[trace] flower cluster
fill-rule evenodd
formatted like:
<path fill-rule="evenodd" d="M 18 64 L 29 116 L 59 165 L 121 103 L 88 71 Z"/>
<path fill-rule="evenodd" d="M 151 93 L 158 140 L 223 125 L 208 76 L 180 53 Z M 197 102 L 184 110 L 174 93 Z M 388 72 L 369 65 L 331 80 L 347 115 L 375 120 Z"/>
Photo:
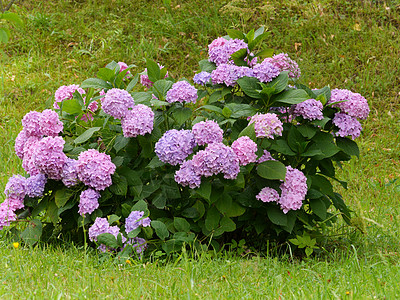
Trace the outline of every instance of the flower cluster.
<path fill-rule="evenodd" d="M 193 134 L 190 130 L 179 130 L 173 129 L 164 133 L 164 134 L 155 145 L 155 152 L 158 157 L 160 161 L 174 165 L 180 164 L 192 153 L 195 146 L 195 142 Z"/>
<path fill-rule="evenodd" d="M 348 90 L 342 89 L 333 89 L 331 92 L 331 98 L 329 102 L 333 107 L 337 107 L 340 111 L 336 113 L 332 121 L 340 130 L 336 132 L 336 136 L 346 137 L 347 136 L 351 136 L 353 140 L 360 136 L 362 128 L 361 123 L 356 119 L 366 119 L 368 116 L 370 111 L 367 100 L 358 93 L 354 93 Z"/>
<path fill-rule="evenodd" d="M 292 210 L 296 210 L 300 209 L 307 193 L 307 177 L 299 170 L 287 165 L 286 169 L 287 169 L 285 178 L 284 182 L 280 185 L 281 195 L 274 189 L 267 187 L 263 188 L 260 192 L 255 198 L 263 202 L 277 202 L 285 214 Z"/>
<path fill-rule="evenodd" d="M 210 81 L 211 77 L 211 73 L 209 73 L 204 71 L 194 75 L 193 79 L 194 83 L 205 86 Z"/>
<path fill-rule="evenodd" d="M 279 119 L 277 115 L 273 113 L 268 113 L 266 114 L 257 114 L 251 117 L 249 124 L 249 125 L 253 123 L 254 123 L 255 132 L 257 137 L 263 138 L 266 137 L 270 139 L 274 139 L 274 136 L 281 136 L 282 134 L 283 128 L 282 123 Z"/>
<path fill-rule="evenodd" d="M 214 62 L 217 66 L 221 64 L 232 63 L 231 55 L 241 49 L 247 49 L 248 47 L 246 43 L 242 40 L 238 39 L 234 39 L 226 40 L 223 38 L 218 38 L 212 42 L 209 46 L 209 61 Z"/>
<path fill-rule="evenodd" d="M 272 81 L 272 79 L 276 77 L 280 74 L 281 70 L 277 66 L 265 59 L 264 61 L 260 63 L 255 65 L 253 68 L 253 77 L 255 77 L 261 82 L 267 83 L 268 82 Z"/>
<path fill-rule="evenodd" d="M 149 217 L 147 217 L 143 218 L 144 212 L 142 211 L 132 211 L 126 219 L 125 222 L 125 229 L 126 233 L 128 233 L 138 228 L 139 226 L 146 227 L 150 226 L 151 221 Z"/>
<path fill-rule="evenodd" d="M 95 221 L 91 227 L 90 227 L 88 232 L 90 241 L 97 241 L 97 237 L 101 234 L 105 233 L 109 233 L 117 237 L 119 233 L 120 235 L 120 230 L 118 226 L 110 226 L 106 218 L 102 218 L 96 217 Z"/>
<path fill-rule="evenodd" d="M 198 145 L 204 145 L 215 142 L 222 142 L 223 138 L 223 130 L 219 127 L 218 123 L 212 120 L 208 120 L 206 121 L 202 121 L 193 125 L 192 129 L 192 133 L 194 137 L 195 141 Z"/>
<path fill-rule="evenodd" d="M 117 119 L 123 118 L 128 112 L 128 110 L 134 106 L 134 100 L 130 94 L 125 90 L 115 88 L 108 90 L 105 96 L 102 101 L 102 108 L 105 113 Z"/>
<path fill-rule="evenodd" d="M 257 152 L 257 144 L 253 141 L 247 136 L 243 136 L 241 137 L 240 137 L 232 143 L 231 147 L 234 152 L 238 158 L 239 160 L 240 165 L 244 166 L 248 164 L 256 161 L 257 159 L 256 150 Z"/>
<path fill-rule="evenodd" d="M 42 197 L 44 192 L 45 186 L 47 182 L 47 177 L 43 174 L 37 174 L 39 175 L 30 176 L 30 177 L 26 179 L 26 193 L 29 197 L 33 198 L 38 197 Z"/>
<path fill-rule="evenodd" d="M 305 119 L 311 120 L 321 120 L 323 119 L 323 115 L 322 110 L 323 110 L 323 106 L 321 102 L 314 99 L 309 99 L 293 106 L 293 115 L 296 116 L 301 116 Z"/>
<path fill-rule="evenodd" d="M 170 103 L 177 102 L 184 103 L 182 102 L 191 103 L 196 103 L 197 99 L 197 89 L 190 84 L 189 82 L 183 80 L 177 82 L 173 84 L 171 89 L 168 90 L 166 97 L 166 101 Z"/>
<path fill-rule="evenodd" d="M 121 121 L 122 130 L 125 137 L 136 137 L 139 135 L 144 135 L 152 132 L 153 128 L 154 118 L 154 112 L 147 106 L 140 104 L 133 106 L 132 110 L 129 110 L 125 116 Z"/>
<path fill-rule="evenodd" d="M 57 89 L 55 93 L 55 101 L 53 105 L 54 108 L 56 109 L 60 109 L 59 104 L 57 103 L 63 102 L 61 101 L 72 99 L 74 94 L 76 90 L 77 91 L 82 95 L 85 94 L 85 91 L 77 85 L 69 85 L 67 86 L 62 86 Z"/>
<path fill-rule="evenodd" d="M 252 69 L 248 67 L 238 66 L 230 64 L 220 64 L 216 69 L 212 71 L 211 75 L 212 83 L 215 84 L 224 84 L 227 86 L 235 86 L 237 82 L 238 79 L 246 76 L 251 77 L 253 76 L 254 72 Z"/>
<path fill-rule="evenodd" d="M 79 182 L 78 175 L 76 168 L 77 164 L 77 160 L 72 159 L 68 158 L 64 166 L 62 174 L 62 180 L 63 184 L 67 187 L 71 187 L 76 185 Z"/>
<path fill-rule="evenodd" d="M 89 188 L 89 189 L 82 191 L 80 195 L 79 209 L 78 213 L 82 215 L 89 214 L 90 214 L 96 209 L 100 206 L 99 205 L 98 199 L 100 198 L 100 193 L 97 191 Z"/>
<path fill-rule="evenodd" d="M 141 73 L 140 77 L 140 81 L 142 85 L 148 88 L 152 87 L 153 86 L 153 82 L 149 79 L 147 72 L 147 68 L 145 68 L 145 70 Z M 158 63 L 160 70 L 164 68 L 165 67 L 159 64 Z M 168 71 L 165 76 L 166 79 L 168 76 Z"/>
<path fill-rule="evenodd" d="M 76 168 L 79 180 L 83 182 L 86 185 L 98 191 L 104 190 L 105 188 L 109 187 L 112 183 L 111 175 L 115 172 L 116 167 L 111 161 L 111 157 L 105 153 L 101 153 L 94 149 L 90 149 L 80 153 L 77 163 Z"/>
<path fill-rule="evenodd" d="M 299 78 L 301 74 L 301 72 L 299 68 L 297 63 L 288 56 L 288 54 L 284 53 L 280 53 L 270 58 L 266 58 L 264 61 L 270 62 L 280 70 L 280 72 L 285 71 L 289 71 L 289 77 L 292 78 Z"/>

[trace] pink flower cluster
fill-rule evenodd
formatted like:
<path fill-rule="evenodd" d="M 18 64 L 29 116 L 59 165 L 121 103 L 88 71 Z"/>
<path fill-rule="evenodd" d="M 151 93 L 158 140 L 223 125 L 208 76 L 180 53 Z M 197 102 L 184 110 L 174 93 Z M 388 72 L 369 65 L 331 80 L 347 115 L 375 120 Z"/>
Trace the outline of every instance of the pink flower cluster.
<path fill-rule="evenodd" d="M 321 120 L 323 119 L 323 115 L 322 110 L 323 110 L 323 106 L 321 102 L 314 99 L 309 99 L 293 106 L 293 115 L 296 116 L 301 116 L 305 119 L 311 120 Z"/>
<path fill-rule="evenodd" d="M 151 108 L 145 105 L 140 104 L 133 106 L 132 110 L 129 110 L 126 114 L 124 118 L 122 118 L 121 123 L 123 134 L 126 138 L 132 137 L 136 137 L 139 135 L 144 135 L 152 132 L 153 128 L 154 120 L 154 113 Z"/>
<path fill-rule="evenodd" d="M 254 75 L 254 71 L 251 68 L 243 66 L 238 66 L 230 64 L 227 64 L 223 63 L 225 64 L 220 64 L 216 69 L 212 71 L 211 76 L 213 85 L 214 84 L 224 84 L 227 86 L 235 86 L 237 82 L 237 80 L 243 77 L 248 76 L 246 77 L 251 77 Z"/>
<path fill-rule="evenodd" d="M 257 144 L 253 141 L 247 136 L 243 136 L 241 137 L 240 137 L 232 143 L 231 147 L 234 152 L 238 158 L 239 160 L 240 165 L 244 166 L 257 160 Z"/>
<path fill-rule="evenodd" d="M 233 39 L 227 40 L 223 38 L 219 38 L 215 40 L 208 46 L 209 50 L 209 61 L 214 62 L 217 66 L 221 64 L 232 63 L 231 55 L 241 49 L 247 49 L 248 47 L 246 43 L 242 40 L 238 39 Z"/>
<path fill-rule="evenodd" d="M 166 101 L 170 103 L 177 102 L 184 103 L 182 102 L 189 103 L 196 103 L 197 99 L 197 89 L 188 82 L 184 80 L 177 82 L 173 84 L 171 89 L 168 90 L 166 97 Z"/>
<path fill-rule="evenodd" d="M 280 72 L 285 71 L 289 71 L 289 77 L 292 78 L 299 78 L 301 74 L 301 72 L 299 68 L 297 63 L 288 56 L 289 55 L 285 53 L 281 53 L 269 58 L 267 58 L 263 61 L 266 61 L 272 64 L 277 67 L 280 71 Z"/>
<path fill-rule="evenodd" d="M 55 95 L 55 101 L 53 105 L 54 108 L 56 109 L 60 109 L 59 104 L 57 103 L 63 102 L 61 101 L 72 99 L 74 94 L 76 90 L 77 91 L 82 95 L 86 94 L 85 93 L 85 91 L 77 85 L 76 85 L 72 84 L 74 85 L 62 86 L 60 87 L 56 90 Z"/>
<path fill-rule="evenodd" d="M 223 130 L 219 127 L 218 123 L 212 120 L 208 120 L 206 121 L 202 121 L 193 125 L 192 129 L 192 133 L 194 137 L 195 141 L 198 145 L 204 145 L 215 142 L 222 142 L 223 138 Z"/>
<path fill-rule="evenodd" d="M 255 132 L 257 137 L 263 138 L 266 137 L 270 139 L 274 139 L 275 136 L 281 136 L 282 134 L 283 128 L 282 123 L 279 119 L 277 115 L 273 113 L 268 113 L 266 114 L 257 114 L 251 117 L 249 124 L 249 125 L 253 123 L 254 123 Z"/>
<path fill-rule="evenodd" d="M 102 110 L 107 114 L 117 119 L 123 118 L 127 114 L 128 110 L 134 106 L 134 100 L 130 94 L 126 90 L 115 88 L 108 90 L 105 96 L 102 101 Z"/>
<path fill-rule="evenodd" d="M 358 119 L 366 119 L 368 116 L 370 111 L 367 100 L 364 97 L 357 93 L 354 93 L 348 90 L 344 89 L 333 89 L 331 92 L 331 98 L 329 102 L 333 107 L 337 107 L 340 111 L 336 113 L 332 121 L 339 128 L 338 132 L 336 132 L 336 136 L 346 137 L 347 136 L 351 136 L 353 140 L 361 135 L 362 127 Z"/>
<path fill-rule="evenodd" d="M 80 195 L 79 209 L 78 213 L 81 215 L 90 214 L 99 207 L 99 204 L 98 199 L 100 198 L 100 194 L 98 191 L 89 188 L 89 189 L 82 191 Z"/>
<path fill-rule="evenodd" d="M 304 200 L 307 193 L 307 178 L 300 170 L 287 166 L 287 170 L 284 182 L 280 185 L 281 195 L 274 189 L 269 187 L 263 188 L 255 198 L 263 202 L 277 202 L 285 214 L 291 210 L 297 210 L 301 208 Z"/>

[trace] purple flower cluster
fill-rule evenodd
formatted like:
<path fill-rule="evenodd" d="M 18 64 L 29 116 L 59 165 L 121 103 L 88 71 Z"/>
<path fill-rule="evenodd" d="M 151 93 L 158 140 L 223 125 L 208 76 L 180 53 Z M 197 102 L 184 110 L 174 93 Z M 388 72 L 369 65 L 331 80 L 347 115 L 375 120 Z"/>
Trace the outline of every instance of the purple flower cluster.
<path fill-rule="evenodd" d="M 285 71 L 289 71 L 289 77 L 292 78 L 299 78 L 301 74 L 301 72 L 299 68 L 297 63 L 288 56 L 288 54 L 284 53 L 280 53 L 270 58 L 266 58 L 265 61 L 269 62 L 278 67 L 280 72 Z"/>
<path fill-rule="evenodd" d="M 321 102 L 314 99 L 309 99 L 293 106 L 293 115 L 296 116 L 301 116 L 305 119 L 311 120 L 321 120 L 323 119 L 323 115 L 322 110 L 323 110 L 323 106 Z"/>
<path fill-rule="evenodd" d="M 150 218 L 148 217 L 143 218 L 144 212 L 142 211 L 132 211 L 125 221 L 125 229 L 126 233 L 128 233 L 138 228 L 139 226 L 146 227 L 150 226 L 151 222 Z"/>
<path fill-rule="evenodd" d="M 98 191 L 104 190 L 105 188 L 109 187 L 112 183 L 111 175 L 115 172 L 116 167 L 111 161 L 111 157 L 105 153 L 101 153 L 94 149 L 90 149 L 80 153 L 76 167 L 76 172 L 77 170 L 79 180 L 83 182 L 86 185 L 93 188 Z"/>
<path fill-rule="evenodd" d="M 177 82 L 173 84 L 171 89 L 167 91 L 166 100 L 167 102 L 171 103 L 175 102 L 179 102 L 184 103 L 182 102 L 191 103 L 196 103 L 197 99 L 197 89 L 188 82 L 183 80 Z"/>
<path fill-rule="evenodd" d="M 259 159 L 258 157 L 257 163 L 259 164 L 263 162 L 271 160 L 275 160 L 272 156 L 270 152 L 266 150 L 264 150 L 262 155 Z"/>
<path fill-rule="evenodd" d="M 266 114 L 257 114 L 251 117 L 249 124 L 249 125 L 253 123 L 254 123 L 255 133 L 256 133 L 256 137 L 260 137 L 262 138 L 266 137 L 274 140 L 274 136 L 281 136 L 282 134 L 283 128 L 282 123 L 279 119 L 277 115 L 273 113 L 268 113 Z"/>
<path fill-rule="evenodd" d="M 80 195 L 79 209 L 78 213 L 81 215 L 90 214 L 96 209 L 100 206 L 99 205 L 98 199 L 100 198 L 100 193 L 97 191 L 89 188 L 89 189 L 82 191 Z"/>
<path fill-rule="evenodd" d="M 76 185 L 79 182 L 78 175 L 76 168 L 78 161 L 70 158 L 68 158 L 63 168 L 62 175 L 62 180 L 63 184 L 67 187 L 71 187 Z"/>
<path fill-rule="evenodd" d="M 27 164 L 31 163 L 31 166 L 28 166 L 29 171 L 33 171 L 33 174 L 29 175 L 36 175 L 36 171 L 43 174 L 47 175 L 49 179 L 61 180 L 64 165 L 67 161 L 67 157 L 63 151 L 63 147 L 65 142 L 62 137 L 57 136 L 55 137 L 45 137 L 31 146 L 32 155 L 29 160 Z M 24 161 L 25 161 L 27 157 L 24 157 Z"/>
<path fill-rule="evenodd" d="M 175 181 L 183 186 L 188 186 L 192 189 L 199 187 L 201 183 L 201 175 L 197 173 L 193 166 L 192 160 L 187 160 L 189 161 L 184 161 L 181 165 L 179 170 L 176 171 L 175 176 Z"/>
<path fill-rule="evenodd" d="M 252 69 L 248 67 L 238 66 L 230 64 L 220 64 L 216 69 L 212 71 L 211 76 L 213 85 L 214 84 L 224 84 L 227 86 L 235 86 L 237 82 L 238 79 L 246 76 L 251 78 L 254 74 Z"/>
<path fill-rule="evenodd" d="M 66 86 L 62 86 L 57 89 L 55 93 L 55 101 L 53 105 L 54 108 L 56 109 L 60 109 L 58 103 L 63 102 L 61 101 L 72 99 L 73 97 L 74 92 L 77 91 L 82 95 L 85 94 L 85 91 L 77 85 L 70 85 Z"/>
<path fill-rule="evenodd" d="M 11 198 L 18 199 L 16 198 L 22 199 L 25 197 L 26 191 L 26 178 L 20 175 L 12 175 L 14 176 L 10 177 L 6 185 L 4 192 L 6 196 L 6 198 Z"/>
<path fill-rule="evenodd" d="M 307 182 L 306 184 L 307 179 L 305 175 L 299 170 L 291 167 L 292 166 L 287 166 L 287 170 L 284 183 L 281 184 L 280 188 L 282 192 L 279 201 L 280 206 L 285 214 L 291 210 L 297 210 L 301 208 L 303 200 L 304 200 L 307 193 Z"/>
<path fill-rule="evenodd" d="M 0 204 L 0 230 L 3 229 L 4 226 L 10 226 L 11 222 L 15 221 L 17 218 L 17 217 L 14 211 L 9 207 L 7 199 L 5 201 Z"/>
<path fill-rule="evenodd" d="M 131 137 L 135 137 L 139 135 L 144 135 L 152 132 L 153 128 L 154 118 L 154 112 L 146 105 L 140 104 L 133 106 L 132 110 L 129 110 L 125 116 L 121 121 L 122 131 L 123 129 L 123 135 L 128 138 Z"/>
<path fill-rule="evenodd" d="M 155 145 L 155 152 L 159 159 L 163 162 L 173 165 L 181 164 L 193 151 L 195 144 L 194 136 L 190 130 L 179 130 L 173 129 L 164 133 L 164 134 Z"/>
<path fill-rule="evenodd" d="M 128 67 L 128 65 L 124 62 L 118 62 L 118 64 L 120 68 L 120 72 L 121 72 L 127 69 Z M 125 76 L 126 78 L 130 78 L 132 76 L 130 71 L 127 71 L 126 75 Z M 125 78 L 124 79 L 125 81 Z"/>
<path fill-rule="evenodd" d="M 93 241 L 97 241 L 97 237 L 101 234 L 105 233 L 109 233 L 117 237 L 120 232 L 119 227 L 117 226 L 110 226 L 107 219 L 106 218 L 102 218 L 96 217 L 95 221 L 88 231 L 89 236 L 89 240 Z"/>
<path fill-rule="evenodd" d="M 134 100 L 130 94 L 126 90 L 114 88 L 109 90 L 108 90 L 105 96 L 102 101 L 102 108 L 105 113 L 117 119 L 123 118 L 128 112 L 128 110 L 134 106 Z"/>
<path fill-rule="evenodd" d="M 360 123 L 356 118 L 349 115 L 345 113 L 339 113 L 341 112 L 337 113 L 336 113 L 332 121 L 339 129 L 340 130 L 334 134 L 338 136 L 342 137 L 351 136 L 353 140 L 360 136 L 362 128 L 361 124 Z"/>
<path fill-rule="evenodd" d="M 47 182 L 47 177 L 43 174 L 37 174 L 39 175 L 30 176 L 30 177 L 26 179 L 26 194 L 30 197 L 32 198 L 37 197 L 42 197 L 44 192 L 45 186 Z"/>
<path fill-rule="evenodd" d="M 203 176 L 207 177 L 221 173 L 224 173 L 224 178 L 229 179 L 235 179 L 240 171 L 239 160 L 232 148 L 221 143 L 216 142 L 208 145 L 205 150 L 202 150 L 195 154 L 192 159 L 192 164 L 193 168 L 197 174 Z"/>
<path fill-rule="evenodd" d="M 274 64 L 270 62 L 266 59 L 264 59 L 264 61 L 260 63 L 255 65 L 252 70 L 253 70 L 253 77 L 255 77 L 261 82 L 265 82 L 263 83 L 269 82 L 280 74 L 281 70 Z"/>
<path fill-rule="evenodd" d="M 268 187 L 264 187 L 256 197 L 256 199 L 257 199 L 265 203 L 268 202 L 278 202 L 280 197 L 278 193 L 275 189 Z"/>
<path fill-rule="evenodd" d="M 240 137 L 232 143 L 231 147 L 234 152 L 235 153 L 239 160 L 239 164 L 243 166 L 256 161 L 257 159 L 256 150 L 257 152 L 257 144 L 253 141 L 247 136 L 244 136 Z"/>
<path fill-rule="evenodd" d="M 267 187 L 263 188 L 260 192 L 255 198 L 263 202 L 277 202 L 285 214 L 291 210 L 296 210 L 300 209 L 307 193 L 307 177 L 299 170 L 287 165 L 286 169 L 287 169 L 285 178 L 284 182 L 280 185 L 281 195 L 274 189 Z"/>
<path fill-rule="evenodd" d="M 248 46 L 243 40 L 237 39 L 224 40 L 223 38 L 218 38 L 212 42 L 209 46 L 209 61 L 214 63 L 218 66 L 221 64 L 232 63 L 231 55 L 241 49 L 248 49 Z"/>
<path fill-rule="evenodd" d="M 131 244 L 134 250 L 135 248 L 136 252 L 139 256 L 145 251 L 147 247 L 147 243 L 145 239 L 138 237 L 136 237 L 132 239 L 127 239 L 129 240 L 125 243 L 127 244 Z"/>
<path fill-rule="evenodd" d="M 362 96 L 358 93 L 354 93 L 348 90 L 344 89 L 333 89 L 331 92 L 331 98 L 329 102 L 333 105 L 331 106 L 339 108 L 342 113 L 345 113 L 352 117 L 360 119 L 366 119 L 368 116 L 370 111 L 367 100 Z"/>
<path fill-rule="evenodd" d="M 193 125 L 192 129 L 192 133 L 194 137 L 195 141 L 198 145 L 203 145 L 215 142 L 222 142 L 223 138 L 223 131 L 215 121 L 211 120 L 206 120 L 208 121 L 202 121 Z"/>
<path fill-rule="evenodd" d="M 210 81 L 211 77 L 211 73 L 210 73 L 203 71 L 199 73 L 194 75 L 193 79 L 194 83 L 205 86 Z"/>

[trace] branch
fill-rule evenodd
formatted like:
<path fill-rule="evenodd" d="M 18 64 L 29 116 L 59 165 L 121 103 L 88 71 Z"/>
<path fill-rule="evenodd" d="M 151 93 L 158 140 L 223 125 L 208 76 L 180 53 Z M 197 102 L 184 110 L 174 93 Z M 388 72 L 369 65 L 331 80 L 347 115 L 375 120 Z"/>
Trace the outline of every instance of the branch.
<path fill-rule="evenodd" d="M 8 4 L 4 9 L 2 9 L 2 12 L 8 11 L 10 9 L 12 5 L 15 1 L 16 0 L 11 0 Z M 2 0 L 0 0 L 1 4 L 1 8 L 4 8 L 3 7 Z"/>

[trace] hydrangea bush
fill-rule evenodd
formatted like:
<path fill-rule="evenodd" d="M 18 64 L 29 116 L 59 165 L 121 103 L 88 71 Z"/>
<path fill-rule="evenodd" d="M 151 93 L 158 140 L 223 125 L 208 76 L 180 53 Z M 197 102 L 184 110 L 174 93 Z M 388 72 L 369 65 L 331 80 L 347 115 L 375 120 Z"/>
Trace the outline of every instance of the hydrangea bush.
<path fill-rule="evenodd" d="M 167 253 L 180 250 L 186 243 L 202 250 L 211 245 L 217 249 L 227 240 L 244 238 L 248 243 L 261 247 L 269 241 L 284 243 L 288 241 L 301 248 L 309 255 L 326 236 L 328 228 L 341 216 L 347 224 L 351 223 L 351 211 L 332 185 L 335 180 L 346 188 L 346 183 L 335 178 L 335 166 L 360 154 L 355 140 L 361 133 L 361 120 L 368 118 L 369 108 L 366 99 L 359 94 L 347 90 L 324 87 L 313 90 L 300 82 L 300 68 L 286 53 L 273 54 L 273 50 L 260 48 L 268 34 L 262 28 L 245 33 L 230 29 L 227 36 L 217 38 L 208 47 L 209 58 L 199 62 L 200 69 L 191 83 L 185 79 L 175 81 L 164 67 L 148 59 L 145 72 L 134 75 L 132 69 L 136 66 L 113 62 L 98 71 L 96 78 L 87 79 L 79 85 L 62 86 L 55 93 L 54 110 L 31 111 L 22 119 L 22 129 L 15 142 L 15 150 L 26 173 L 12 176 L 6 186 L 4 202 L 0 206 L 0 228 L 11 226 L 27 244 L 60 236 L 79 241 L 86 240 L 86 236 L 104 252 L 116 253 L 120 256 L 142 256 L 156 249 L 161 249 Z"/>

